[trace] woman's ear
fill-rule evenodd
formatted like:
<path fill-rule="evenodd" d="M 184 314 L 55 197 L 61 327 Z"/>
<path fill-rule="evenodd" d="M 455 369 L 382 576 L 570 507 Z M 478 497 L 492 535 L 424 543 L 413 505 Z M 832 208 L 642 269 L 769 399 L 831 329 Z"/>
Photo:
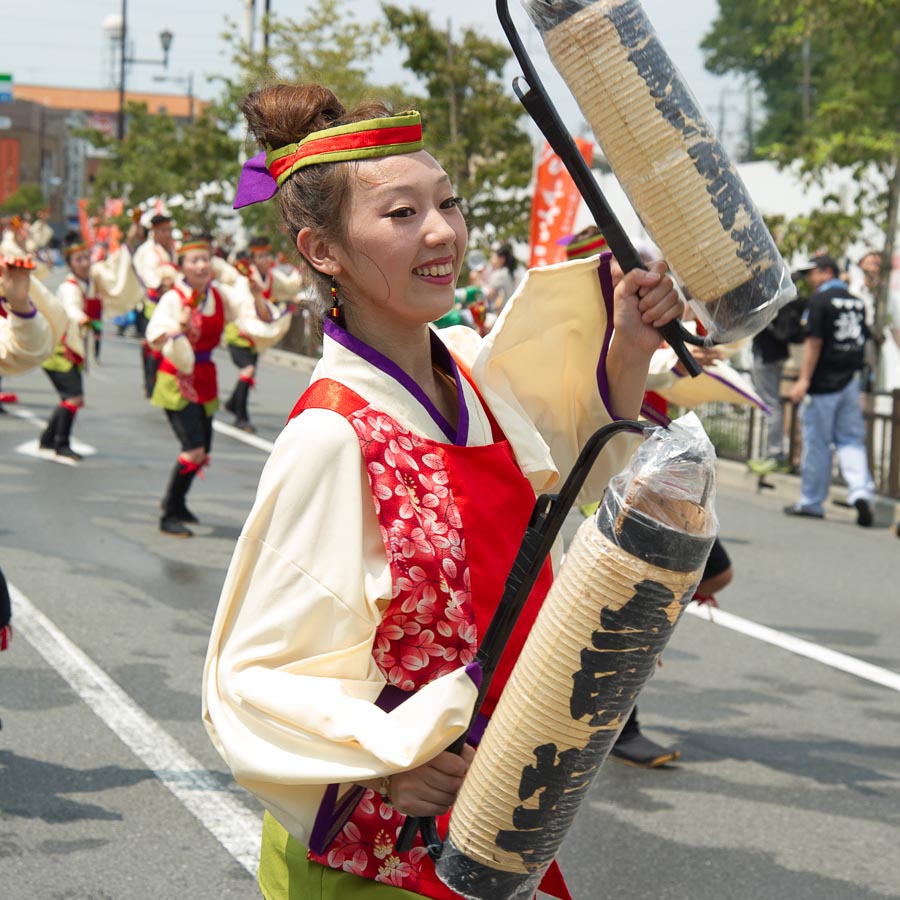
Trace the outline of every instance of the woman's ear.
<path fill-rule="evenodd" d="M 330 243 L 317 235 L 308 227 L 304 227 L 297 235 L 296 244 L 298 251 L 306 260 L 312 268 L 330 277 L 336 277 L 342 272 L 342 267 L 334 255 Z"/>

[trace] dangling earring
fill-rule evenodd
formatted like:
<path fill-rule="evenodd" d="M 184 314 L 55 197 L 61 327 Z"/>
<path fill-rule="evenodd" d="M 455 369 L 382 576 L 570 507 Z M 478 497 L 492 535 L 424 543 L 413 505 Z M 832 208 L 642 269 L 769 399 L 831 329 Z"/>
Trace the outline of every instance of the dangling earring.
<path fill-rule="evenodd" d="M 332 304 L 329 313 L 330 318 L 337 321 L 341 316 L 341 312 L 338 300 L 338 285 L 336 280 L 333 276 L 330 289 Z"/>

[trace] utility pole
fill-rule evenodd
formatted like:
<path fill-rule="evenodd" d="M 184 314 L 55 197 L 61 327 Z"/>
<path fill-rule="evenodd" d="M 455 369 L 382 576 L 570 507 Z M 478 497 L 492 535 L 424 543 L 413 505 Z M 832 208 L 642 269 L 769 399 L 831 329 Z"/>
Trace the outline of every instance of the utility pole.
<path fill-rule="evenodd" d="M 126 83 L 127 33 L 127 0 L 122 0 L 121 9 L 121 19 L 119 73 L 119 95 L 117 129 L 117 136 L 120 143 L 124 140 L 125 132 L 125 105 Z"/>
<path fill-rule="evenodd" d="M 452 20 L 448 19 L 447 38 L 447 67 L 449 94 L 449 133 L 451 144 L 454 148 L 452 159 L 454 163 L 454 184 L 458 187 L 462 183 L 463 167 L 463 161 L 458 154 L 457 149 L 459 133 L 458 128 L 458 110 L 457 87 L 455 72 L 455 62 L 452 29 Z"/>
<path fill-rule="evenodd" d="M 754 158 L 755 150 L 754 118 L 753 99 L 753 85 L 752 78 L 748 75 L 746 86 L 746 114 L 745 129 L 746 151 L 746 160 L 750 161 Z"/>
<path fill-rule="evenodd" d="M 253 48 L 254 29 L 255 19 L 255 0 L 244 0 L 244 43 L 248 52 L 252 52 Z"/>
<path fill-rule="evenodd" d="M 265 0 L 263 19 L 263 63 L 268 68 L 269 60 L 270 23 L 271 7 L 271 0 Z"/>
<path fill-rule="evenodd" d="M 811 77 L 811 44 L 809 34 L 806 34 L 803 39 L 801 49 L 802 70 L 801 85 L 801 120 L 804 126 L 808 126 L 811 120 L 811 94 L 812 90 Z"/>

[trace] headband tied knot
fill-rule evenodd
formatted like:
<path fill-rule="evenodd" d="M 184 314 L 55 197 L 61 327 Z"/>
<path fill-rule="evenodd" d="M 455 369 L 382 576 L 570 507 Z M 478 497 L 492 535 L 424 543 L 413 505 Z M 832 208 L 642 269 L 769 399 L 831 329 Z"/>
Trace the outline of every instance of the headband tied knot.
<path fill-rule="evenodd" d="M 233 207 L 237 209 L 271 199 L 286 179 L 301 168 L 312 165 L 382 157 L 415 152 L 423 149 L 421 117 L 417 111 L 407 111 L 396 116 L 371 119 L 312 132 L 300 141 L 272 150 L 263 151 L 246 161 L 242 169 Z"/>

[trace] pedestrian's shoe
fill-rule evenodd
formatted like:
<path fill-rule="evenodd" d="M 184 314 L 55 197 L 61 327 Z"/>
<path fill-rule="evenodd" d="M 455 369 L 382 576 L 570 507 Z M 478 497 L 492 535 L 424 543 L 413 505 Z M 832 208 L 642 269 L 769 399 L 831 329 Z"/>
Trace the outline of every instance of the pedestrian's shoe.
<path fill-rule="evenodd" d="M 654 768 L 663 766 L 676 760 L 681 756 L 680 751 L 663 747 L 640 733 L 618 738 L 610 753 L 611 757 L 627 765 L 644 768 Z"/>
<path fill-rule="evenodd" d="M 234 422 L 234 427 L 242 431 L 253 434 L 256 430 L 249 420 L 242 418 L 237 418 Z"/>
<path fill-rule="evenodd" d="M 189 510 L 183 502 L 178 507 L 171 511 L 170 517 L 189 524 L 199 524 L 200 520 Z M 159 502 L 159 510 L 165 514 L 166 510 L 166 499 Z"/>
<path fill-rule="evenodd" d="M 853 504 L 857 512 L 857 525 L 861 527 L 871 527 L 873 523 L 873 516 L 871 504 L 866 500 L 862 498 L 856 500 Z"/>
<path fill-rule="evenodd" d="M 200 521 L 183 503 L 174 515 L 182 522 L 190 524 L 198 524 Z"/>
<path fill-rule="evenodd" d="M 83 459 L 82 455 L 73 450 L 68 444 L 55 447 L 55 452 L 56 456 L 72 460 L 73 461 L 80 461 Z"/>
<path fill-rule="evenodd" d="M 807 508 L 794 505 L 784 507 L 784 513 L 789 516 L 804 517 L 818 519 L 824 519 L 824 513 Z"/>
<path fill-rule="evenodd" d="M 193 533 L 186 525 L 174 516 L 163 516 L 160 520 L 159 529 L 161 533 L 174 537 L 185 538 L 192 537 Z"/>

